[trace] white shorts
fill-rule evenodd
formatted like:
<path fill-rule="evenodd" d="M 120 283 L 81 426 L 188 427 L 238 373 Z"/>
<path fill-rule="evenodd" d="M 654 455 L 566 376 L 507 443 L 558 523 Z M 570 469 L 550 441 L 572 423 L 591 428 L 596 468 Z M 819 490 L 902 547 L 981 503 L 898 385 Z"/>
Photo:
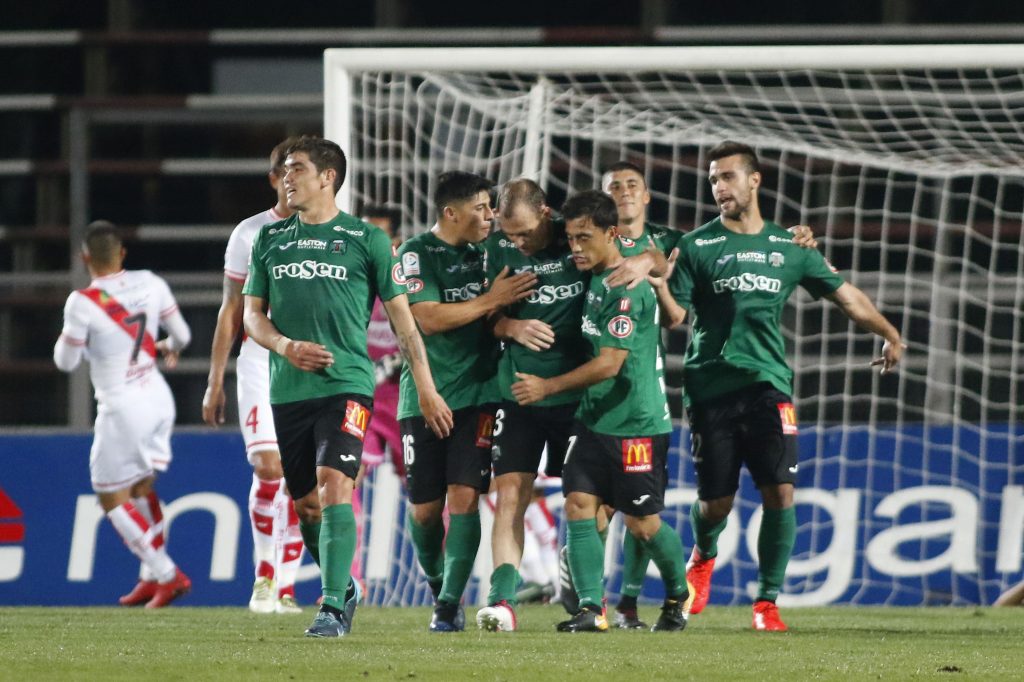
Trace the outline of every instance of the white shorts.
<path fill-rule="evenodd" d="M 254 465 L 254 457 L 257 453 L 267 451 L 278 451 L 277 439 L 269 399 L 269 351 L 249 339 L 245 339 L 236 364 L 237 398 L 240 429 L 246 446 L 246 454 L 250 465 Z"/>
<path fill-rule="evenodd" d="M 170 438 L 175 418 L 175 406 L 170 390 L 162 379 L 158 382 L 150 382 L 144 391 L 130 391 L 100 405 L 94 428 L 94 439 L 90 454 L 90 474 L 94 491 L 105 493 L 125 489 L 157 472 L 166 471 L 172 459 Z"/>

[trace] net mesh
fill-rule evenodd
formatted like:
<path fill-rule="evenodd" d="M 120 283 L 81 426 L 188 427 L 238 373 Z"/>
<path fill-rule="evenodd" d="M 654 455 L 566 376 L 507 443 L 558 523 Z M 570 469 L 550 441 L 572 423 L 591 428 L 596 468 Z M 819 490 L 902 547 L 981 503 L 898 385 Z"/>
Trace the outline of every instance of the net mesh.
<path fill-rule="evenodd" d="M 602 167 L 625 159 L 643 167 L 652 198 L 648 219 L 687 230 L 718 215 L 706 178 L 705 152 L 723 139 L 743 140 L 758 149 L 764 173 L 760 204 L 764 215 L 782 225 L 812 225 L 830 262 L 870 297 L 910 345 L 899 375 L 881 377 L 868 366 L 879 345 L 872 335 L 857 331 L 836 307 L 797 293 L 784 313 L 784 325 L 801 428 L 797 543 L 780 603 L 987 603 L 1021 575 L 1024 463 L 1019 403 L 1024 389 L 1024 249 L 1021 238 L 1024 221 L 1024 69 L 722 71 L 714 73 L 661 72 L 517 73 L 513 64 L 506 73 L 351 72 L 350 149 L 353 204 L 388 203 L 402 209 L 404 236 L 424 230 L 435 220 L 429 200 L 439 171 L 466 169 L 502 182 L 524 174 L 539 179 L 554 207 L 573 191 L 598 186 Z M 733 518 L 723 536 L 712 602 L 748 602 L 755 577 L 759 496 L 745 473 Z M 394 497 L 395 556 L 373 599 L 377 603 L 413 603 L 427 598 L 401 523 L 401 496 Z M 689 547 L 688 507 L 696 495 L 683 421 L 673 449 L 667 521 L 679 529 Z M 678 417 L 679 370 L 685 338 L 677 334 L 668 340 L 670 377 Z M 612 598 L 619 580 L 621 526 L 615 524 L 607 573 Z M 485 537 L 469 599 L 486 585 L 488 543 Z M 659 581 L 649 580 L 644 597 L 659 598 Z"/>

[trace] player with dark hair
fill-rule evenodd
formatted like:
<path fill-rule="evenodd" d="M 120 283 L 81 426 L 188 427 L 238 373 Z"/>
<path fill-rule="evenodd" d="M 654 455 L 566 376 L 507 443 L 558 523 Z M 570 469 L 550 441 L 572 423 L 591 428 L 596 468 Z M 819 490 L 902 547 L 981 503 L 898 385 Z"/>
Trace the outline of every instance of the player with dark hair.
<path fill-rule="evenodd" d="M 464 630 L 464 613 L 460 603 L 480 544 L 479 496 L 488 490 L 491 467 L 491 442 L 497 397 L 495 374 L 499 347 L 488 325 L 488 315 L 532 294 L 536 278 L 532 273 L 510 274 L 507 268 L 497 273 L 486 288 L 484 241 L 492 230 L 491 181 L 473 173 L 454 171 L 439 175 L 434 194 L 437 222 L 430 230 L 405 241 L 400 250 L 412 312 L 421 330 L 439 391 L 454 412 L 454 428 L 449 436 L 441 437 L 424 428 L 416 402 L 417 390 L 403 368 L 398 412 L 411 508 L 407 522 L 420 565 L 436 599 L 430 631 L 447 632 Z M 446 536 L 442 515 L 446 504 L 450 515 Z"/>
<path fill-rule="evenodd" d="M 419 408 L 430 428 L 443 437 L 451 429 L 451 412 L 435 388 L 423 345 L 402 287 L 405 281 L 388 238 L 381 230 L 336 209 L 335 196 L 345 174 L 345 156 L 334 142 L 304 135 L 289 148 L 283 181 L 289 207 L 296 213 L 285 220 L 264 226 L 255 238 L 245 287 L 244 328 L 259 344 L 275 352 L 270 357 L 270 397 L 287 486 L 296 506 L 304 542 L 321 569 L 324 603 L 305 635 L 313 637 L 341 637 L 351 632 L 353 612 L 361 597 L 359 584 L 350 575 L 356 540 L 351 498 L 360 463 L 363 441 L 371 414 L 375 383 L 373 363 L 368 356 L 366 333 L 374 295 L 381 296 L 412 377 L 418 385 Z M 267 314 L 268 304 L 274 313 L 272 321 Z"/>
<path fill-rule="evenodd" d="M 492 278 L 505 267 L 517 272 L 533 272 L 537 277 L 536 291 L 529 297 L 494 314 L 494 334 L 504 342 L 497 376 L 502 401 L 497 412 L 492 452 L 497 498 L 492 536 L 493 568 L 488 605 L 477 613 L 478 626 L 491 630 L 509 631 L 515 629 L 516 584 L 525 541 L 525 518 L 542 455 L 547 448 L 547 475 L 559 476 L 581 391 L 567 391 L 530 406 L 518 406 L 510 389 L 517 371 L 545 377 L 556 376 L 571 371 L 588 360 L 579 326 L 589 274 L 574 267 L 565 231 L 565 221 L 553 213 L 539 184 L 523 177 L 506 183 L 500 190 L 498 202 L 500 230 L 487 240 L 488 276 Z M 655 264 L 654 259 L 641 254 L 638 269 L 644 277 Z"/>
<path fill-rule="evenodd" d="M 563 488 L 566 498 L 568 560 L 580 606 L 571 619 L 558 624 L 558 631 L 604 631 L 609 628 L 603 611 L 603 544 L 598 533 L 596 517 L 603 502 L 623 511 L 627 528 L 656 562 L 665 583 L 666 598 L 654 630 L 675 631 L 686 627 L 684 606 L 688 599 L 683 550 L 679 536 L 660 520 L 667 480 L 666 461 L 671 424 L 662 376 L 658 368 L 660 327 L 658 306 L 650 286 L 642 284 L 634 288 L 608 286 L 607 279 L 624 261 L 617 244 L 615 203 L 606 195 L 594 189 L 571 196 L 562 208 L 575 267 L 592 272 L 582 320 L 582 332 L 591 349 L 591 359 L 566 374 L 545 378 L 517 371 L 512 391 L 520 405 L 528 405 L 565 391 L 583 390 L 576 423 L 568 444 L 563 473 Z"/>
<path fill-rule="evenodd" d="M 71 372 L 86 357 L 98 407 L 90 458 L 91 481 L 102 508 L 129 549 L 141 561 L 140 578 L 133 590 L 119 599 L 122 606 L 163 607 L 190 590 L 191 582 L 169 557 L 165 543 L 162 504 L 154 488 L 156 472 L 166 471 L 171 460 L 170 437 L 176 415 L 173 396 L 157 365 L 157 354 L 163 354 L 166 367 L 173 368 L 192 335 L 165 280 L 147 270 L 124 270 L 125 250 L 116 226 L 104 220 L 90 223 L 82 247 L 82 257 L 92 278 L 89 287 L 72 292 L 65 304 L 63 330 L 54 347 L 53 359 L 60 371 Z M 160 327 L 169 335 L 157 342 Z"/>
<path fill-rule="evenodd" d="M 302 539 L 296 514 L 285 484 L 269 400 L 269 352 L 249 337 L 242 340 L 236 366 L 238 418 L 246 449 L 246 454 L 253 471 L 248 510 L 254 544 L 255 577 L 248 609 L 257 613 L 296 613 L 301 611 L 295 600 L 294 582 L 302 557 Z M 212 342 L 208 383 L 202 405 L 203 420 L 210 426 L 217 427 L 225 422 L 224 376 L 229 355 L 242 327 L 243 300 L 242 289 L 246 277 L 253 239 L 263 225 L 280 221 L 291 215 L 283 182 L 287 151 L 298 139 L 291 137 L 275 146 L 270 155 L 269 183 L 276 193 L 277 201 L 273 207 L 241 221 L 231 233 L 225 252 L 223 295 Z"/>
<path fill-rule="evenodd" d="M 762 179 L 755 151 L 745 144 L 728 141 L 709 151 L 709 182 L 721 216 L 685 236 L 679 242 L 680 253 L 676 266 L 680 276 L 673 281 L 673 296 L 692 318 L 691 342 L 684 359 L 684 388 L 691 429 L 691 451 L 697 476 L 699 502 L 690 508 L 695 544 L 688 573 L 695 592 L 692 614 L 701 611 L 707 602 L 719 535 L 725 527 L 738 488 L 740 467 L 745 464 L 761 494 L 763 511 L 758 542 L 759 578 L 752 623 L 757 631 L 786 631 L 775 604 L 795 539 L 794 488 L 798 466 L 796 413 L 791 396 L 793 374 L 786 362 L 781 317 L 786 301 L 799 284 L 814 296 L 830 298 L 852 321 L 883 338 L 882 356 L 873 362 L 885 373 L 897 366 L 904 349 L 899 332 L 878 311 L 864 293 L 844 280 L 818 251 L 796 247 L 791 233 L 762 217 L 757 196 Z"/>

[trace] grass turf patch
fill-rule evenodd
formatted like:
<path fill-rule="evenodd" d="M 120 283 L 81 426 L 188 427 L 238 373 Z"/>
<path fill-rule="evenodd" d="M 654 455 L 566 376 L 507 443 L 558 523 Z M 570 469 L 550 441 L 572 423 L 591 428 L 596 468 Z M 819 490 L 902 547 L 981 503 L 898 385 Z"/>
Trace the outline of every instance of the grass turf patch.
<path fill-rule="evenodd" d="M 711 607 L 692 619 L 684 633 L 625 632 L 557 634 L 553 625 L 567 616 L 558 606 L 530 606 L 519 609 L 519 632 L 487 633 L 475 630 L 475 608 L 467 611 L 468 630 L 460 634 L 428 633 L 429 608 L 359 608 L 352 634 L 340 640 L 311 640 L 301 636 L 314 615 L 311 607 L 300 615 L 255 615 L 242 608 L 202 608 L 172 607 L 155 612 L 112 608 L 0 608 L 0 679 L 280 679 L 489 680 L 642 679 L 801 680 L 967 676 L 994 679 L 1018 678 L 1020 667 L 1019 649 L 1022 611 L 1015 608 L 879 608 L 845 607 L 783 609 L 782 615 L 791 629 L 789 633 L 756 633 L 750 629 L 750 607 Z M 641 605 L 641 617 L 653 623 L 658 609 Z"/>

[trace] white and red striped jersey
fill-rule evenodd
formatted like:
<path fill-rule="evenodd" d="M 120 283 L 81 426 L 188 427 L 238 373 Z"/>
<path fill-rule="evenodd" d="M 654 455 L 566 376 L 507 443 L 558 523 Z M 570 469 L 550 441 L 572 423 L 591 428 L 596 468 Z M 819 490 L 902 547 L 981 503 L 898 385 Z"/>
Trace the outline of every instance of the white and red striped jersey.
<path fill-rule="evenodd" d="M 224 272 L 226 277 L 241 283 L 246 279 L 253 240 L 262 226 L 285 219 L 275 209 L 271 208 L 242 221 L 235 227 L 230 236 L 226 247 Z M 235 367 L 238 375 L 252 371 L 269 376 L 269 351 L 244 334 L 239 354 L 243 362 Z"/>
<path fill-rule="evenodd" d="M 181 350 L 190 342 L 191 334 L 166 281 L 148 270 L 122 271 L 115 274 L 95 278 L 87 288 L 72 292 L 65 305 L 63 330 L 54 349 L 54 361 L 60 370 L 72 371 L 85 355 L 89 362 L 91 378 L 97 399 L 101 404 L 115 399 L 125 392 L 144 389 L 152 382 L 165 383 L 157 367 L 156 341 L 161 327 L 168 332 L 171 350 Z"/>

